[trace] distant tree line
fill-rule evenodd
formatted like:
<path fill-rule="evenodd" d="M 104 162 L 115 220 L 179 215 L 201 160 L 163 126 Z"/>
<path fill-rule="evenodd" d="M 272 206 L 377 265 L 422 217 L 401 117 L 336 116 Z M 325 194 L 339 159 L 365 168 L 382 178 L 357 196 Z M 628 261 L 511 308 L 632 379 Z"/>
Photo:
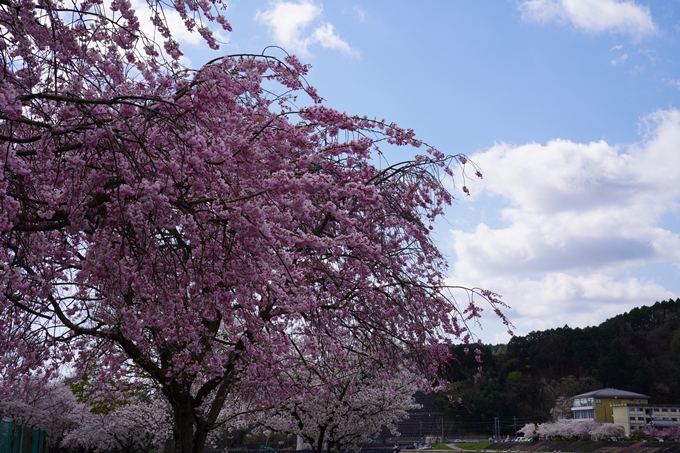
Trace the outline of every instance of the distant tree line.
<path fill-rule="evenodd" d="M 680 298 L 637 308 L 607 320 L 598 326 L 583 328 L 562 327 L 515 337 L 506 345 L 478 346 L 482 358 L 481 368 L 475 354 L 465 345 L 455 346 L 454 352 L 458 359 L 446 372 L 446 379 L 453 384 L 440 395 L 440 402 L 450 421 L 459 422 L 461 428 L 481 422 L 492 423 L 495 417 L 513 421 L 519 428 L 527 422 L 543 422 L 557 417 L 558 413 L 567 418 L 571 415 L 569 396 L 605 387 L 610 387 L 647 394 L 653 403 L 680 404 Z"/>

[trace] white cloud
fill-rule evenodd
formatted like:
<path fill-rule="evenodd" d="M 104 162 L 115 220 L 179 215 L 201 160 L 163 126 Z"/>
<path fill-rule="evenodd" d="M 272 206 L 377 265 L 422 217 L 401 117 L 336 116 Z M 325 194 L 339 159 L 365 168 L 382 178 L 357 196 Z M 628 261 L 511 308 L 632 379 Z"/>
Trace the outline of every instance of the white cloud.
<path fill-rule="evenodd" d="M 664 81 L 670 85 L 680 89 L 680 79 L 664 79 Z"/>
<path fill-rule="evenodd" d="M 472 187 L 473 197 L 483 193 L 503 198 L 507 205 L 500 214 L 506 226 L 495 228 L 480 223 L 473 231 L 452 231 L 452 245 L 457 257 L 451 281 L 471 283 L 499 292 L 513 308 L 510 316 L 521 333 L 569 324 L 573 327 L 597 324 L 612 316 L 634 307 L 671 297 L 672 293 L 654 281 L 631 276 L 633 272 L 649 264 L 680 265 L 680 228 L 670 229 L 662 225 L 663 216 L 677 211 L 680 204 L 680 122 L 680 110 L 656 111 L 641 121 L 642 141 L 628 146 L 614 146 L 602 141 L 583 144 L 565 140 L 555 140 L 543 145 L 534 143 L 518 146 L 499 144 L 474 156 L 473 160 L 480 166 L 486 178 Z"/>
<path fill-rule="evenodd" d="M 326 23 L 315 29 L 311 37 L 311 42 L 317 42 L 323 46 L 321 47 L 338 50 L 344 53 L 350 55 L 354 53 L 353 49 L 335 33 L 333 25 L 329 23 Z"/>
<path fill-rule="evenodd" d="M 678 297 L 656 283 L 632 278 L 618 280 L 604 274 L 576 275 L 559 272 L 545 274 L 541 279 L 521 278 L 489 278 L 485 283 L 503 291 L 503 299 L 513 307 L 507 314 L 514 325 L 516 334 L 524 335 L 532 331 L 550 329 L 568 325 L 572 327 L 585 327 L 599 324 L 607 319 L 642 305 L 650 305 L 657 301 Z M 481 339 L 488 343 L 506 343 L 510 338 L 504 328 L 494 329 L 492 316 L 486 316 L 481 323 L 488 335 L 481 334 Z"/>
<path fill-rule="evenodd" d="M 643 73 L 646 69 L 644 65 L 634 65 L 633 69 L 630 72 L 631 75 L 636 76 L 639 74 Z"/>
<path fill-rule="evenodd" d="M 611 60 L 611 64 L 615 66 L 621 64 L 625 63 L 625 62 L 628 58 L 628 54 L 625 54 L 625 53 L 620 56 L 616 58 Z"/>
<path fill-rule="evenodd" d="M 278 44 L 292 51 L 302 51 L 307 54 L 308 39 L 302 37 L 302 31 L 308 25 L 317 17 L 321 14 L 322 9 L 310 2 L 306 1 L 296 4 L 297 3 L 279 1 L 272 6 L 272 8 L 263 12 L 258 11 L 256 15 L 256 19 L 270 27 Z"/>
<path fill-rule="evenodd" d="M 364 20 L 365 22 L 366 15 L 365 11 L 363 9 L 358 6 L 354 6 L 354 8 L 353 9 L 359 21 L 363 22 Z"/>
<path fill-rule="evenodd" d="M 557 22 L 565 22 L 570 23 L 575 27 L 587 32 L 599 33 L 607 31 L 628 34 L 638 37 L 653 34 L 657 31 L 650 12 L 647 7 L 636 4 L 632 1 L 602 0 L 526 0 L 519 5 L 523 20 L 542 23 Z"/>
<path fill-rule="evenodd" d="M 277 44 L 289 52 L 298 53 L 306 57 L 310 56 L 309 45 L 318 44 L 325 48 L 339 50 L 347 55 L 355 55 L 356 51 L 350 47 L 348 43 L 340 38 L 331 23 L 324 23 L 314 29 L 311 34 L 306 34 L 305 29 L 322 14 L 322 8 L 309 0 L 302 0 L 298 3 L 279 0 L 270 5 L 270 9 L 263 12 L 258 11 L 255 19 L 269 27 Z"/>

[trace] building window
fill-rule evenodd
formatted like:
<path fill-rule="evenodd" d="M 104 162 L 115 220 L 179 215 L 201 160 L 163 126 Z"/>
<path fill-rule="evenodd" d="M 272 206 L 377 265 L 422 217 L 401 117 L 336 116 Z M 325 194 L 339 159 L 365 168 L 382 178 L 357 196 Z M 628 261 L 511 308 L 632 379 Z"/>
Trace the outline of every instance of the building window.
<path fill-rule="evenodd" d="M 595 400 L 596 404 L 601 404 L 601 399 L 597 399 Z"/>
<path fill-rule="evenodd" d="M 593 398 L 577 398 L 579 399 L 574 399 L 573 403 L 573 407 L 592 407 L 593 405 Z"/>
<path fill-rule="evenodd" d="M 579 411 L 575 411 L 574 414 L 574 418 L 577 419 L 594 419 L 594 410 L 581 410 Z"/>
<path fill-rule="evenodd" d="M 664 409 L 661 409 L 662 412 L 668 412 L 668 409 L 662 408 Z"/>
<path fill-rule="evenodd" d="M 643 421 L 644 421 L 644 417 L 638 417 L 638 420 Z"/>
<path fill-rule="evenodd" d="M 677 409 L 671 408 L 673 409 L 670 409 L 671 412 L 677 412 Z"/>

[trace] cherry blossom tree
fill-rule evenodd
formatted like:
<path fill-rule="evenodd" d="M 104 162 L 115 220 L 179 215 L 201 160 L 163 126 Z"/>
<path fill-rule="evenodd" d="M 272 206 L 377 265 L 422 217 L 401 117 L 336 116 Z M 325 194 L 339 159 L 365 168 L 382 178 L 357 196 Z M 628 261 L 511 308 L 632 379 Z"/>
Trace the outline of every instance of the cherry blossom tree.
<path fill-rule="evenodd" d="M 660 439 L 666 439 L 676 441 L 680 441 L 680 427 L 674 427 L 658 428 L 654 426 L 648 426 L 644 429 L 644 433 L 648 436 L 653 437 Z"/>
<path fill-rule="evenodd" d="M 188 28 L 200 32 L 211 46 L 217 46 L 207 25 L 211 20 L 229 30 L 218 0 L 149 1 L 148 10 L 158 41 L 142 31 L 138 16 L 127 0 L 0 0 L 1 54 L 4 66 L 0 83 L 0 328 L 11 336 L 0 344 L 0 372 L 5 384 L 37 368 L 47 375 L 68 363 L 81 373 L 96 367 L 98 383 L 104 387 L 121 379 L 154 381 L 171 407 L 176 452 L 202 452 L 207 432 L 219 425 L 223 404 L 237 388 L 246 395 L 275 384 L 294 345 L 310 356 L 324 355 L 342 370 L 352 359 L 347 344 L 373 345 L 375 367 L 407 367 L 432 377 L 454 340 L 469 341 L 467 324 L 479 318 L 478 301 L 486 299 L 501 317 L 499 299 L 488 290 L 468 290 L 465 304 L 459 305 L 445 283 L 446 263 L 430 237 L 432 223 L 452 200 L 444 179 L 471 167 L 464 155 L 448 156 L 431 147 L 409 161 L 388 165 L 386 153 L 393 146 L 422 147 L 411 131 L 386 122 L 344 114 L 325 106 L 303 77 L 308 69 L 293 57 L 239 55 L 217 59 L 194 71 L 179 66 L 180 51 L 164 19 L 166 13 L 179 13 Z"/>
<path fill-rule="evenodd" d="M 353 356 L 346 366 L 338 367 L 331 361 L 318 357 L 298 357 L 297 364 L 293 360 L 289 369 L 278 377 L 281 386 L 264 390 L 277 394 L 265 399 L 276 402 L 272 409 L 258 413 L 254 421 L 265 430 L 286 434 L 293 434 L 300 437 L 311 446 L 312 451 L 319 453 L 326 451 L 357 450 L 360 443 L 365 442 L 386 427 L 396 434 L 396 423 L 408 417 L 408 410 L 419 408 L 414 399 L 416 391 L 427 388 L 427 383 L 421 377 L 402 367 L 387 369 L 370 365 L 371 354 L 366 351 Z"/>
<path fill-rule="evenodd" d="M 623 437 L 625 433 L 624 427 L 610 423 L 599 423 L 590 433 L 590 438 L 593 440 L 605 440 L 613 438 Z"/>
<path fill-rule="evenodd" d="M 69 386 L 62 382 L 51 382 L 45 385 L 38 379 L 16 388 L 17 392 L 0 400 L 0 417 L 33 427 L 43 429 L 51 445 L 55 448 L 83 447 L 93 451 L 117 451 L 126 452 L 139 451 L 146 452 L 161 445 L 172 436 L 172 425 L 167 403 L 158 400 L 144 401 L 139 400 L 122 402 L 109 413 L 91 413 L 92 406 L 79 402 Z"/>
<path fill-rule="evenodd" d="M 10 419 L 25 425 L 39 428 L 44 430 L 47 438 L 52 445 L 58 446 L 70 431 L 77 428 L 89 413 L 85 405 L 78 401 L 67 385 L 61 382 L 52 382 L 45 385 L 41 382 L 33 380 L 22 387 L 17 388 L 13 395 L 0 399 L 0 417 L 4 419 Z"/>
<path fill-rule="evenodd" d="M 532 423 L 528 423 L 517 431 L 521 433 L 525 436 L 523 437 L 532 438 L 538 436 L 537 431 L 537 424 Z"/>
<path fill-rule="evenodd" d="M 566 438 L 572 438 L 598 440 L 608 439 L 614 437 L 621 437 L 624 433 L 624 428 L 618 425 L 611 423 L 600 423 L 588 420 L 566 419 L 561 419 L 554 422 L 543 423 L 536 426 L 532 424 L 528 424 L 518 431 L 523 432 L 525 436 L 530 437 L 540 436 L 541 438 L 550 439 L 557 437 Z"/>
<path fill-rule="evenodd" d="M 562 419 L 568 419 L 573 417 L 573 414 L 571 410 L 572 406 L 572 401 L 568 398 L 563 396 L 559 396 L 556 400 L 555 405 L 550 411 L 552 417 L 554 421 Z"/>
<path fill-rule="evenodd" d="M 121 406 L 106 414 L 97 414 L 88 412 L 80 424 L 66 435 L 62 443 L 63 447 L 83 447 L 89 451 L 100 452 L 106 452 L 113 451 L 126 453 L 139 452 L 146 453 L 153 448 L 161 448 L 166 441 L 172 437 L 172 422 L 166 403 L 157 400 L 150 402 L 135 402 Z"/>

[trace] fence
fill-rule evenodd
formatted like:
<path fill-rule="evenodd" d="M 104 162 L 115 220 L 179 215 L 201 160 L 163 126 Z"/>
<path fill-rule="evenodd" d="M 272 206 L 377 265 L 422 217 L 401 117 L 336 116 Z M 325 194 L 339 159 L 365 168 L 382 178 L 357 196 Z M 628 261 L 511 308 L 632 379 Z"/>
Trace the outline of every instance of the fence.
<path fill-rule="evenodd" d="M 4 420 L 0 420 L 0 453 L 47 453 L 47 444 L 44 430 L 27 426 L 10 421 Z"/>

